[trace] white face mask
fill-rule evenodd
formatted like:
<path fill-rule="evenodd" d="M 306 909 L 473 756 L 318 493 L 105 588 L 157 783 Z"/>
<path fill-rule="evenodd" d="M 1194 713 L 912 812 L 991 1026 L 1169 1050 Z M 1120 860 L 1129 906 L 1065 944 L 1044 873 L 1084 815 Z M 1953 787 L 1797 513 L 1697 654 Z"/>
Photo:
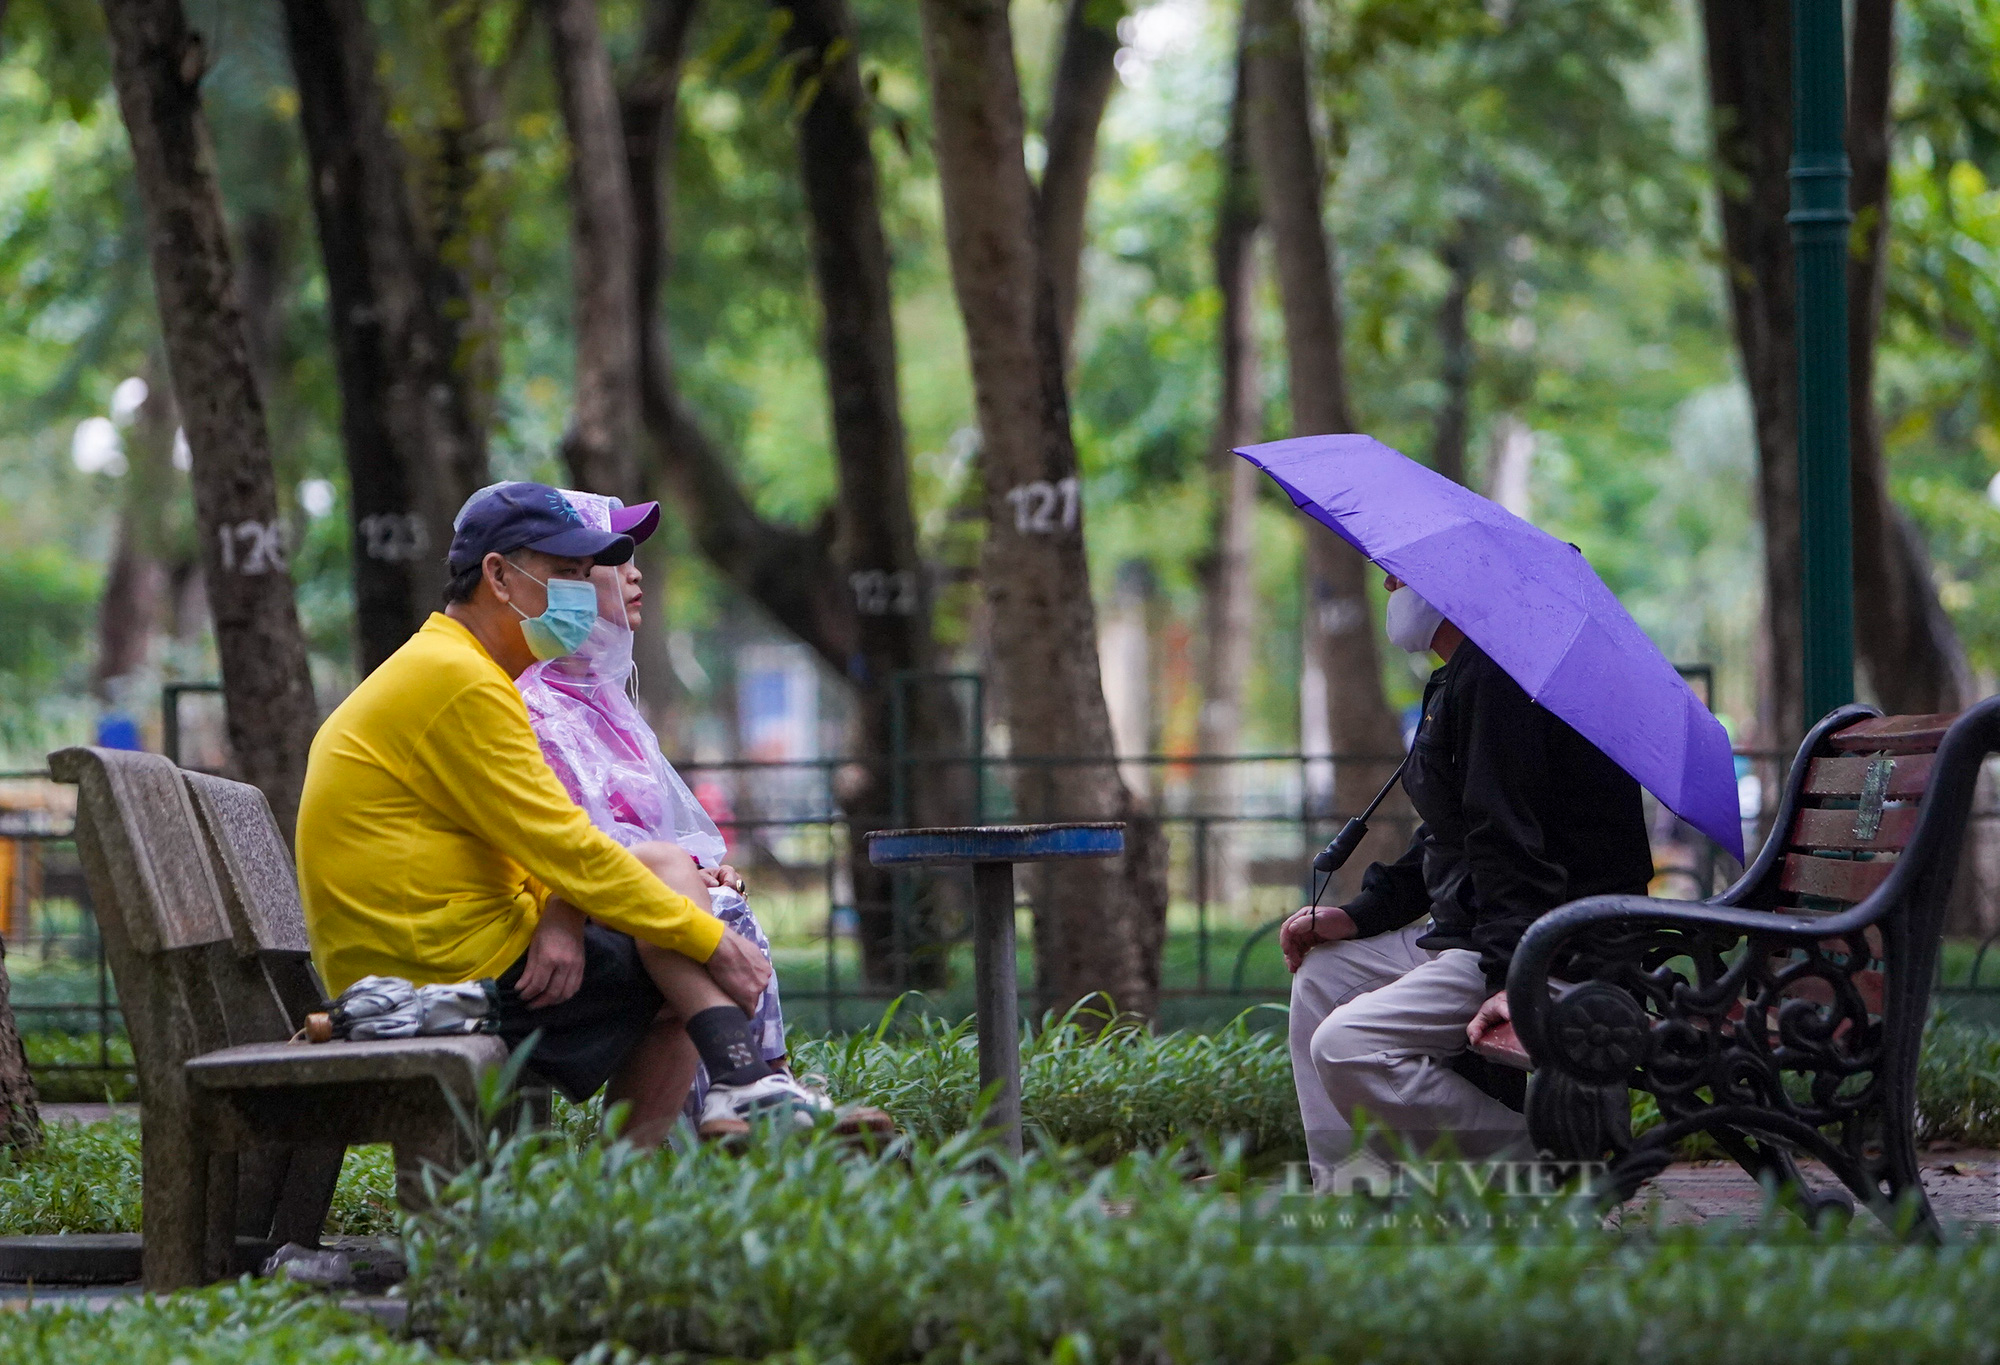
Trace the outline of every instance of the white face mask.
<path fill-rule="evenodd" d="M 1392 592 L 1388 598 L 1385 622 L 1387 635 L 1392 643 L 1410 653 L 1419 654 L 1429 652 L 1436 632 L 1445 619 L 1442 614 L 1406 584 Z"/>

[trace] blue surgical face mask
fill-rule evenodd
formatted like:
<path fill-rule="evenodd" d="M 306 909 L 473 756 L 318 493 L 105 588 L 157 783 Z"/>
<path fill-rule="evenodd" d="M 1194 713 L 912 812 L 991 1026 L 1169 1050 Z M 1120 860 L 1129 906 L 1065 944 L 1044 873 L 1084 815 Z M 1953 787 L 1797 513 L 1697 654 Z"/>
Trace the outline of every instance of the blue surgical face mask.
<path fill-rule="evenodd" d="M 598 617 L 597 592 L 593 582 L 567 579 L 539 580 L 511 561 L 507 562 L 531 580 L 543 584 L 547 591 L 547 606 L 541 615 L 529 617 L 517 607 L 512 608 L 522 617 L 522 633 L 525 641 L 537 660 L 550 661 L 574 653 L 588 637 Z"/>

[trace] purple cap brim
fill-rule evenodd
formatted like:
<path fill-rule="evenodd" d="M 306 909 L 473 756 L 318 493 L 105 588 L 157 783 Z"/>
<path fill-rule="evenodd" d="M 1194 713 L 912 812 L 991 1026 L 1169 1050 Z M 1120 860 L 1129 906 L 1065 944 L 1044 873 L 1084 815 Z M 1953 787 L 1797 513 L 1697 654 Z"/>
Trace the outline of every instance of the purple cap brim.
<path fill-rule="evenodd" d="M 655 500 L 630 506 L 613 508 L 609 515 L 610 526 L 613 531 L 629 536 L 635 544 L 644 543 L 658 528 L 661 517 L 660 504 Z"/>
<path fill-rule="evenodd" d="M 631 559 L 635 549 L 634 539 L 627 535 L 584 527 L 580 527 L 527 544 L 524 548 L 561 558 L 590 558 L 596 565 L 611 566 L 623 564 Z"/>

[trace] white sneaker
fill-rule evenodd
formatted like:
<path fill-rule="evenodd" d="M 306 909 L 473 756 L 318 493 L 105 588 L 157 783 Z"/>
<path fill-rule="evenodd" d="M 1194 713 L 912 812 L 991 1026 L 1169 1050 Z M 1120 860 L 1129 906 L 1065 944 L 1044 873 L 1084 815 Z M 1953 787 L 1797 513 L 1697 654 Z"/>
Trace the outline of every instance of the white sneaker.
<path fill-rule="evenodd" d="M 712 1085 L 705 1099 L 697 1132 L 702 1139 L 728 1138 L 747 1134 L 752 1121 L 765 1117 L 800 1130 L 807 1130 L 835 1115 L 835 1106 L 829 1097 L 781 1072 L 776 1072 L 743 1085 Z"/>
<path fill-rule="evenodd" d="M 872 1105 L 849 1104 L 835 1108 L 834 1134 L 846 1138 L 885 1138 L 895 1135 L 896 1126 L 892 1117 L 885 1111 Z M 833 1103 L 825 1094 L 825 1077 L 817 1073 L 806 1073 L 798 1078 L 804 1088 L 829 1103 Z"/>

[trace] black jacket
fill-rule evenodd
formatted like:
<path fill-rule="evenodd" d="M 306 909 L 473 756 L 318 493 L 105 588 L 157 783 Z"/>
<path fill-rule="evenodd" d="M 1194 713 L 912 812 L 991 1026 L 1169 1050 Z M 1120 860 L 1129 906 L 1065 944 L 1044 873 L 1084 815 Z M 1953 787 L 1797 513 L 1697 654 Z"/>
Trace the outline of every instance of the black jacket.
<path fill-rule="evenodd" d="M 1428 949 L 1464 948 L 1479 951 L 1489 986 L 1501 988 L 1514 947 L 1530 922 L 1548 910 L 1591 894 L 1644 893 L 1653 872 L 1638 783 L 1565 722 L 1540 706 L 1475 644 L 1466 639 L 1425 687 L 1424 713 L 1402 783 L 1422 821 L 1407 852 L 1394 863 L 1369 865 L 1357 895 L 1346 907 L 1362 938 L 1398 929 L 1429 913 L 1433 927 L 1418 943 Z"/>

